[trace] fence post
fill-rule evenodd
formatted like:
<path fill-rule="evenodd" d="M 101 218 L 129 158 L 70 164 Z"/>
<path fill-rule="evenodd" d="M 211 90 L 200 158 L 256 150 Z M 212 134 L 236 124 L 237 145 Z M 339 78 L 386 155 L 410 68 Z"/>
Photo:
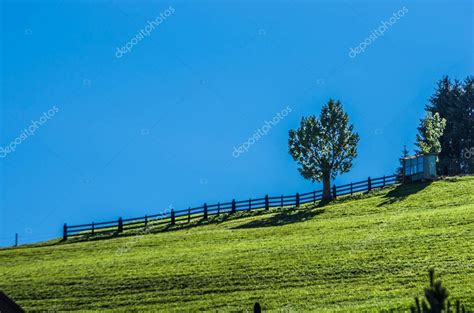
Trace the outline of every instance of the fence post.
<path fill-rule="evenodd" d="M 189 206 L 188 211 L 188 223 L 190 223 L 191 215 L 191 209 Z"/>
<path fill-rule="evenodd" d="M 220 202 L 218 202 L 217 207 L 217 214 L 219 217 L 220 211 Z"/>
<path fill-rule="evenodd" d="M 118 233 L 121 233 L 123 230 L 123 222 L 121 216 L 118 221 Z"/>
<path fill-rule="evenodd" d="M 299 208 L 300 204 L 300 197 L 299 193 L 296 193 L 296 207 Z"/>
<path fill-rule="evenodd" d="M 350 191 L 352 197 L 353 194 L 353 183 L 351 182 L 350 187 Z"/>
<path fill-rule="evenodd" d="M 283 208 L 283 195 L 281 195 L 281 208 Z"/>
<path fill-rule="evenodd" d="M 175 225 L 175 212 L 173 208 L 171 211 L 171 219 L 170 223 L 171 225 Z"/>
<path fill-rule="evenodd" d="M 208 210 L 207 203 L 204 203 L 204 210 L 203 214 L 204 214 L 203 218 L 206 219 L 208 219 Z"/>
<path fill-rule="evenodd" d="M 384 174 L 383 179 L 383 187 L 385 187 L 386 182 L 386 178 Z"/>
<path fill-rule="evenodd" d="M 19 246 L 18 245 L 18 233 L 16 233 L 15 236 L 15 247 Z"/>
<path fill-rule="evenodd" d="M 91 229 L 91 234 L 94 235 L 95 226 L 93 221 L 91 225 L 92 226 Z"/>
<path fill-rule="evenodd" d="M 372 185 L 370 175 L 368 178 L 368 191 L 370 192 L 372 189 Z"/>
<path fill-rule="evenodd" d="M 333 190 L 333 198 L 336 199 L 337 195 L 336 185 L 333 185 L 332 192 Z"/>
<path fill-rule="evenodd" d="M 267 194 L 265 197 L 265 210 L 269 210 L 269 197 Z"/>
<path fill-rule="evenodd" d="M 249 204 L 248 209 L 250 212 L 251 208 L 251 199 L 249 199 Z"/>
<path fill-rule="evenodd" d="M 148 222 L 148 218 L 146 214 L 145 216 L 144 226 L 146 229 Z"/>
<path fill-rule="evenodd" d="M 232 205 L 231 214 L 237 213 L 236 212 L 236 203 L 234 198 L 232 201 Z"/>
<path fill-rule="evenodd" d="M 63 226 L 63 239 L 64 241 L 67 240 L 68 234 L 67 228 L 67 224 L 65 223 Z"/>
<path fill-rule="evenodd" d="M 317 202 L 316 201 L 316 191 L 313 191 L 313 203 Z"/>

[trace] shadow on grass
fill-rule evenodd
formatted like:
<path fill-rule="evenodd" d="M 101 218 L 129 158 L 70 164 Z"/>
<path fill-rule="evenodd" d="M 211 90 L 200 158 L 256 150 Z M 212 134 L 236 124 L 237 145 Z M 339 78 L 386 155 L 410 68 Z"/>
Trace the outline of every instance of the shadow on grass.
<path fill-rule="evenodd" d="M 303 210 L 289 210 L 282 212 L 277 213 L 267 218 L 256 220 L 234 227 L 232 229 L 240 229 L 253 228 L 268 227 L 281 226 L 294 223 L 301 222 L 308 220 L 320 214 L 324 213 L 324 209 L 318 206 L 317 208 L 313 207 Z"/>
<path fill-rule="evenodd" d="M 181 230 L 184 230 L 205 225 L 220 224 L 229 221 L 245 218 L 273 214 L 272 216 L 231 228 L 236 229 L 277 226 L 300 222 L 310 219 L 324 212 L 324 207 L 329 204 L 335 203 L 339 200 L 324 200 L 309 204 L 304 204 L 301 208 L 297 209 L 293 206 L 279 207 L 274 207 L 267 210 L 262 209 L 249 211 L 247 210 L 238 211 L 232 214 L 228 213 L 222 213 L 219 215 L 211 215 L 207 220 L 200 217 L 192 217 L 190 221 L 184 220 L 176 221 L 175 225 L 166 224 L 154 225 L 152 221 L 147 227 L 139 228 L 135 230 L 125 230 L 119 233 L 115 230 L 92 234 L 83 234 L 82 236 L 72 237 L 66 240 L 59 239 L 46 243 L 41 243 L 34 246 L 52 246 L 60 244 L 70 244 L 82 242 L 86 242 L 106 240 L 117 238 L 136 236 Z"/>
<path fill-rule="evenodd" d="M 377 206 L 380 207 L 388 204 L 392 204 L 396 202 L 402 201 L 411 195 L 419 192 L 429 186 L 433 182 L 429 181 L 425 181 L 423 182 L 417 182 L 400 184 L 394 189 L 389 192 L 383 197 L 386 200 L 381 203 Z"/>
<path fill-rule="evenodd" d="M 207 219 L 199 218 L 191 218 L 190 223 L 186 220 L 181 221 L 177 221 L 175 225 L 166 224 L 156 225 L 151 224 L 147 227 L 141 228 L 134 230 L 125 230 L 121 234 L 114 230 L 100 233 L 90 234 L 84 234 L 81 236 L 71 237 L 67 240 L 58 239 L 48 242 L 36 244 L 32 244 L 32 246 L 54 246 L 60 244 L 71 244 L 83 242 L 90 242 L 106 240 L 117 238 L 137 236 L 189 229 L 205 225 L 214 225 L 250 217 L 261 216 L 263 220 L 254 221 L 231 229 L 278 226 L 304 221 L 309 219 L 324 212 L 324 206 L 334 201 L 332 199 L 327 201 L 321 201 L 314 204 L 305 205 L 298 209 L 293 206 L 270 208 L 270 210 L 254 210 L 250 211 L 246 210 L 238 211 L 232 214 L 228 213 L 222 213 L 219 215 L 212 215 Z M 267 218 L 263 218 L 264 215 L 275 214 Z"/>
<path fill-rule="evenodd" d="M 177 221 L 175 225 L 165 224 L 155 225 L 151 224 L 147 227 L 142 228 L 135 230 L 126 230 L 121 233 L 114 231 L 93 234 L 84 234 L 83 236 L 73 237 L 65 241 L 62 240 L 54 244 L 69 244 L 81 242 L 99 241 L 104 240 L 134 236 L 139 236 L 151 234 L 155 234 L 180 230 L 184 230 L 205 225 L 214 225 L 223 223 L 227 221 L 235 220 L 250 217 L 269 214 L 277 212 L 275 208 L 268 211 L 263 210 L 245 211 L 238 211 L 232 214 L 228 213 L 222 213 L 219 215 L 211 215 L 208 219 L 204 219 L 201 217 L 191 218 L 190 223 L 187 220 Z M 289 208 L 280 209 L 277 210 L 289 210 Z"/>

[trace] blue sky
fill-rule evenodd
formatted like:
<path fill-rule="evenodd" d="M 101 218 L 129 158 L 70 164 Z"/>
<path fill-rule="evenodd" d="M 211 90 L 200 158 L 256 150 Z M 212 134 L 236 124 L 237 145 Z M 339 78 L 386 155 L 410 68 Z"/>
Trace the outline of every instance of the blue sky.
<path fill-rule="evenodd" d="M 172 206 L 177 209 L 225 200 L 308 191 L 321 186 L 302 179 L 287 149 L 288 130 L 297 127 L 302 116 L 317 114 L 329 98 L 340 99 L 360 136 L 359 155 L 351 172 L 337 178 L 337 184 L 393 173 L 404 143 L 412 150 L 419 119 L 437 81 L 444 75 L 462 79 L 473 72 L 473 6 L 471 1 L 381 1 L 365 2 L 342 1 L 172 1 L 168 2 L 124 1 L 1 1 L 0 92 L 0 146 L 5 147 L 15 140 L 20 143 L 0 160 L 0 245 L 10 245 L 18 232 L 22 243 L 57 237 L 64 222 L 71 224 L 153 214 Z M 238 158 L 232 157 L 232 151 L 288 105 L 292 111 Z M 373 31 L 405 7 L 406 12 L 379 37 L 367 41 L 366 50 L 350 58 L 349 52 L 370 36 Z M 53 110 L 31 136 L 22 133 L 49 110 Z M 147 35 L 132 39 L 153 20 L 159 21 Z M 136 44 L 118 59 L 116 51 L 132 40 Z"/>

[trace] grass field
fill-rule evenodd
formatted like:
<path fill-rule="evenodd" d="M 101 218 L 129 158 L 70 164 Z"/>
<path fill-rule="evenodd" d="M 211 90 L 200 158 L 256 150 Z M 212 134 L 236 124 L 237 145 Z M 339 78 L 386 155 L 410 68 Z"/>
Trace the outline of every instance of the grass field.
<path fill-rule="evenodd" d="M 383 309 L 400 309 L 405 312 L 413 302 L 414 296 L 420 296 L 428 281 L 427 274 L 429 268 L 435 268 L 454 299 L 459 298 L 472 309 L 474 304 L 474 176 L 388 188 L 349 199 L 342 199 L 321 207 L 307 206 L 303 208 L 237 218 L 217 218 L 209 223 L 190 228 L 139 236 L 118 237 L 111 239 L 0 250 L 0 288 L 28 311 L 182 311 L 250 311 L 254 302 L 259 301 L 264 311 L 297 312 L 305 311 L 334 312 L 379 311 Z"/>

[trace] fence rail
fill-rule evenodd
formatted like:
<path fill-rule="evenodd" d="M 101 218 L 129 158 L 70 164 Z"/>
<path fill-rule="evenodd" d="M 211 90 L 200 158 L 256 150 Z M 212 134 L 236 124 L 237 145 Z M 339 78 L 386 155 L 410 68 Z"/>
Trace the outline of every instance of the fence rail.
<path fill-rule="evenodd" d="M 302 204 L 314 202 L 322 200 L 323 193 L 322 189 L 301 194 L 274 196 L 271 197 L 267 195 L 262 198 L 236 201 L 235 199 L 229 202 L 213 204 L 209 205 L 206 203 L 199 207 L 177 210 L 173 209 L 164 213 L 133 218 L 121 219 L 112 221 L 69 226 L 64 223 L 63 230 L 63 240 L 67 240 L 69 237 L 88 236 L 105 233 L 120 233 L 126 230 L 138 229 L 139 228 L 145 229 L 150 225 L 155 226 L 165 224 L 173 225 L 177 222 L 187 221 L 189 223 L 194 219 L 207 219 L 211 216 L 227 213 L 233 214 L 239 211 L 264 210 L 268 210 L 273 207 L 277 207 L 294 206 L 298 207 Z M 370 177 L 366 180 L 339 186 L 333 185 L 331 191 L 333 199 L 343 195 L 350 195 L 375 189 L 398 183 L 401 180 L 395 175 L 373 178 Z"/>

